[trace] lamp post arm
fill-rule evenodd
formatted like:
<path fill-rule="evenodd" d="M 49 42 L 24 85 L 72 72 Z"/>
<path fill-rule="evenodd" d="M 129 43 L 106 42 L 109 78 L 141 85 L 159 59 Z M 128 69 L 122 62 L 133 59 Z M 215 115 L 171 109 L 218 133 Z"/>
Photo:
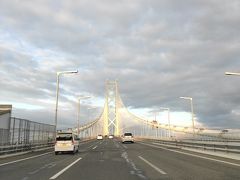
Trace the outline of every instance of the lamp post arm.
<path fill-rule="evenodd" d="M 240 73 L 232 72 L 225 72 L 225 75 L 235 75 L 240 76 Z"/>

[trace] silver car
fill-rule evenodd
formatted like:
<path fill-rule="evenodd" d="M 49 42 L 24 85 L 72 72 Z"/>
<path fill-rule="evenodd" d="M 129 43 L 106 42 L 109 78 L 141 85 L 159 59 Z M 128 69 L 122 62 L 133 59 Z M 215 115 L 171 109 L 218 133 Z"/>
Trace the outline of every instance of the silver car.
<path fill-rule="evenodd" d="M 122 143 L 129 142 L 134 143 L 134 139 L 132 133 L 131 133 L 127 132 L 129 133 L 124 133 L 124 135 L 122 137 Z"/>
<path fill-rule="evenodd" d="M 74 134 L 70 132 L 59 132 L 61 133 L 57 133 L 56 138 L 55 148 L 54 146 L 55 153 L 56 155 L 60 152 L 72 152 L 74 155 L 74 153 L 79 151 L 79 138 Z"/>

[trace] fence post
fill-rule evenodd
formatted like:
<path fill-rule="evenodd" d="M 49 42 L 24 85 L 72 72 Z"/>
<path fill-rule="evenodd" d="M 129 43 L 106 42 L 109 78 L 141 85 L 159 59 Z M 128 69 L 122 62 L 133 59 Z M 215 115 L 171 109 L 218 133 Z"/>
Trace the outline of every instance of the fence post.
<path fill-rule="evenodd" d="M 44 126 L 42 124 L 41 129 L 41 135 L 42 135 L 41 139 L 41 143 L 43 143 L 44 132 L 43 134 L 44 130 Z"/>
<path fill-rule="evenodd" d="M 21 139 L 21 132 L 22 120 L 19 120 L 18 134 L 18 140 L 17 144 L 21 144 L 21 141 L 20 143 Z"/>
<path fill-rule="evenodd" d="M 32 141 L 34 145 L 35 143 L 35 126 L 36 124 L 34 122 L 33 135 L 32 139 L 33 137 Z"/>
<path fill-rule="evenodd" d="M 38 124 L 38 139 L 37 143 L 39 144 L 40 134 L 40 124 Z"/>
<path fill-rule="evenodd" d="M 14 140 L 15 132 L 15 117 L 13 117 L 13 121 L 12 134 L 12 146 L 14 144 Z"/>

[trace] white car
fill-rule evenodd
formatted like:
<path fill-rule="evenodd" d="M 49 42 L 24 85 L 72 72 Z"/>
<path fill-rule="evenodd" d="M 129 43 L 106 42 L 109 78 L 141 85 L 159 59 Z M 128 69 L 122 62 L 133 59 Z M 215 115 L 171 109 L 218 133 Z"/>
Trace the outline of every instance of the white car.
<path fill-rule="evenodd" d="M 107 136 L 110 138 L 108 139 L 113 139 L 114 136 L 112 135 Z"/>
<path fill-rule="evenodd" d="M 103 138 L 103 136 L 102 135 L 98 135 L 97 138 L 97 140 L 102 140 Z"/>
<path fill-rule="evenodd" d="M 72 152 L 74 155 L 74 153 L 79 151 L 79 138 L 74 134 L 70 132 L 59 132 L 58 134 L 57 132 L 55 146 L 54 148 L 56 156 L 59 152 Z"/>
<path fill-rule="evenodd" d="M 131 133 L 127 132 L 129 133 L 124 133 L 124 135 L 122 137 L 122 143 L 129 142 L 134 143 L 134 139 L 132 133 Z"/>

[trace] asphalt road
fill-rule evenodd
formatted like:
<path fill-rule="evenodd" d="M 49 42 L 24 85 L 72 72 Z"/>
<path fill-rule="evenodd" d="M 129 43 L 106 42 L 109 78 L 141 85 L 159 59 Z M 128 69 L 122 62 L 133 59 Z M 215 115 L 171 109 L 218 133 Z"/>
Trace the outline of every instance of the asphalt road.
<path fill-rule="evenodd" d="M 80 148 L 80 152 L 74 155 L 70 154 L 61 154 L 56 156 L 52 151 L 38 152 L 26 154 L 24 155 L 0 159 L 0 180 L 46 180 L 50 179 L 65 180 L 79 179 L 86 180 L 139 180 L 150 179 L 154 180 L 163 179 L 199 179 L 208 180 L 231 179 L 240 180 L 240 161 L 227 159 L 185 151 L 179 149 L 167 148 L 159 145 L 153 142 L 140 141 L 133 144 L 123 144 L 117 139 L 106 139 L 98 141 L 94 140 L 89 142 L 81 143 Z"/>

